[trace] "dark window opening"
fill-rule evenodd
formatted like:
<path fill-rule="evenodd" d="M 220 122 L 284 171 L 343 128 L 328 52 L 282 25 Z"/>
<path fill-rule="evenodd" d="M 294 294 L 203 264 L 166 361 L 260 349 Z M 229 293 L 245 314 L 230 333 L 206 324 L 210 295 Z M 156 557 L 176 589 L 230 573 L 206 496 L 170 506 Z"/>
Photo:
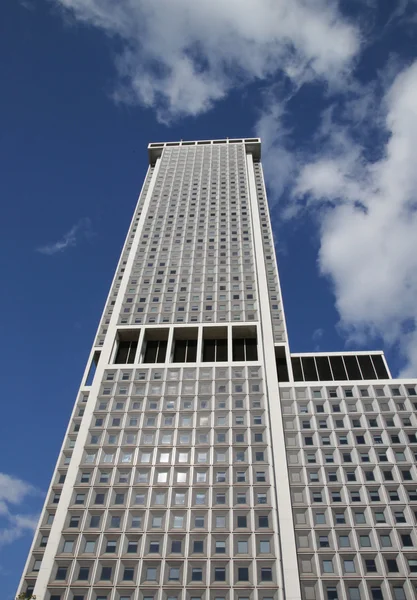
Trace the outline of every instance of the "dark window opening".
<path fill-rule="evenodd" d="M 203 334 L 203 362 L 222 362 L 228 360 L 227 328 L 220 328 L 215 327 L 211 328 L 205 328 Z"/>
<path fill-rule="evenodd" d="M 167 346 L 168 334 L 168 330 L 154 329 L 146 329 L 144 344 L 142 351 L 143 351 L 143 363 L 164 363 L 166 359 Z"/>
<path fill-rule="evenodd" d="M 233 327 L 232 338 L 232 347 L 233 361 L 254 361 L 258 360 L 257 341 L 256 328 L 252 327 Z"/>
<path fill-rule="evenodd" d="M 361 373 L 358 364 L 357 357 L 354 355 L 345 355 L 343 357 L 346 369 L 348 374 L 348 378 L 351 380 L 358 380 L 362 379 Z"/>
<path fill-rule="evenodd" d="M 304 381 L 304 378 L 301 365 L 301 361 L 299 357 L 292 357 L 291 360 L 293 373 L 294 381 L 297 382 Z"/>
<path fill-rule="evenodd" d="M 361 369 L 363 378 L 366 379 L 378 379 L 370 356 L 366 354 L 359 354 L 358 359 L 359 365 Z"/>
<path fill-rule="evenodd" d="M 320 381 L 333 381 L 332 373 L 330 368 L 329 359 L 327 356 L 316 356 L 316 364 Z"/>
<path fill-rule="evenodd" d="M 377 378 L 372 362 L 370 355 L 358 355 L 358 360 L 361 371 L 364 379 L 377 379 Z"/>
<path fill-rule="evenodd" d="M 305 381 L 316 381 L 318 380 L 318 376 L 316 368 L 315 363 L 314 357 L 303 357 L 301 358 L 305 379 Z"/>
<path fill-rule="evenodd" d="M 197 342 L 198 330 L 193 328 L 180 329 L 176 328 L 174 332 L 174 347 L 172 361 L 175 362 L 196 362 L 197 358 Z"/>
<path fill-rule="evenodd" d="M 100 358 L 101 353 L 100 351 L 96 351 L 93 356 L 86 380 L 85 385 L 87 386 L 91 386 L 95 375 L 97 366 Z"/>
<path fill-rule="evenodd" d="M 119 330 L 118 335 L 118 345 L 114 361 L 115 364 L 134 364 L 138 345 L 139 335 L 139 330 L 133 330 L 129 331 Z"/>
<path fill-rule="evenodd" d="M 385 366 L 383 359 L 381 355 L 373 355 L 372 358 L 373 363 L 378 379 L 388 379 L 389 377 L 388 373 Z"/>
<path fill-rule="evenodd" d="M 197 353 L 197 340 L 176 340 L 174 348 L 173 362 L 195 362 Z"/>
<path fill-rule="evenodd" d="M 330 362 L 333 373 L 334 381 L 342 380 L 346 380 L 348 379 L 343 361 L 341 356 L 330 356 Z"/>
<path fill-rule="evenodd" d="M 117 364 L 130 364 L 134 363 L 138 342 L 136 341 L 120 341 L 114 362 Z"/>
<path fill-rule="evenodd" d="M 285 346 L 275 346 L 275 357 L 276 365 L 278 380 L 280 382 L 288 382 L 289 378 L 287 362 L 285 350 Z"/>

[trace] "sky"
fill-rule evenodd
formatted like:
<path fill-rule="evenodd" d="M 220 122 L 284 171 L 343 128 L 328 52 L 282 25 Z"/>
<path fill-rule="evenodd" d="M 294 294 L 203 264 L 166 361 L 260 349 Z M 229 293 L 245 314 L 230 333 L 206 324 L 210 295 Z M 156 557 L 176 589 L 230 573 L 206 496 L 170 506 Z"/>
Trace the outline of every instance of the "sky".
<path fill-rule="evenodd" d="M 417 173 L 415 153 L 417 134 L 417 0 L 170 0 L 3 0 L 0 7 L 0 171 L 0 253 L 3 287 L 0 303 L 3 426 L 0 441 L 0 580 L 3 599 L 12 600 L 55 463 L 96 328 L 146 169 L 148 142 L 190 139 L 260 136 L 290 343 L 292 352 L 384 349 L 393 375 L 417 376 Z"/>

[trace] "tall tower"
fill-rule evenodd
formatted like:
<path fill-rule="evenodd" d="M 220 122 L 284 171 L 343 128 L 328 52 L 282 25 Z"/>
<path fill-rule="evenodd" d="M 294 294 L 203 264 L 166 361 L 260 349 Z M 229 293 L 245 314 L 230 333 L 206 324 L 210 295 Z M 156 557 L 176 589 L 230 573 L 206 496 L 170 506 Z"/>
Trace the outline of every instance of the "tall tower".
<path fill-rule="evenodd" d="M 149 144 L 148 171 L 115 274 L 19 589 L 42 600 L 409 600 L 416 594 L 417 558 L 416 381 L 392 380 L 382 353 L 290 354 L 260 157 L 259 138 Z"/>

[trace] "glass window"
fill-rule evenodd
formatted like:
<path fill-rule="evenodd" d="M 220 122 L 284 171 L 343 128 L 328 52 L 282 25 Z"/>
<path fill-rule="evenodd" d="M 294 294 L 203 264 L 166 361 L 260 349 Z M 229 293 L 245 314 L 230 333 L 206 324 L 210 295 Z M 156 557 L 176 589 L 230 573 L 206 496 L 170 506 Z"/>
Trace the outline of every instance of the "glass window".
<path fill-rule="evenodd" d="M 355 565 L 353 560 L 344 560 L 344 571 L 347 573 L 354 573 L 355 571 Z"/>
<path fill-rule="evenodd" d="M 112 574 L 112 567 L 111 567 L 105 566 L 107 567 L 102 567 L 100 576 L 100 580 L 102 581 L 107 580 L 111 580 Z"/>
<path fill-rule="evenodd" d="M 192 575 L 191 577 L 192 581 L 202 581 L 203 579 L 203 575 L 202 568 L 194 567 L 192 569 Z"/>
<path fill-rule="evenodd" d="M 323 560 L 323 572 L 326 573 L 333 573 L 333 565 L 332 560 Z"/>
<path fill-rule="evenodd" d="M 261 570 L 261 581 L 272 581 L 272 569 L 268 567 L 262 567 Z"/>

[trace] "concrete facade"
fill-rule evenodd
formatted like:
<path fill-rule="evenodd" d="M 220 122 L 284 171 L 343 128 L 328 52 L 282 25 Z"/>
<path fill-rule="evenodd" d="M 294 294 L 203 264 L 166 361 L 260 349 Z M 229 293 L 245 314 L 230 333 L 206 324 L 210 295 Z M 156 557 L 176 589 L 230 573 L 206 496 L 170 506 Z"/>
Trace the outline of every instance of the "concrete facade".
<path fill-rule="evenodd" d="M 55 471 L 18 591 L 35 594 L 38 600 L 412 600 L 416 596 L 417 566 L 416 380 L 392 380 L 382 353 L 290 354 L 262 168 L 259 138 L 149 144 L 149 166 L 89 357 Z"/>

